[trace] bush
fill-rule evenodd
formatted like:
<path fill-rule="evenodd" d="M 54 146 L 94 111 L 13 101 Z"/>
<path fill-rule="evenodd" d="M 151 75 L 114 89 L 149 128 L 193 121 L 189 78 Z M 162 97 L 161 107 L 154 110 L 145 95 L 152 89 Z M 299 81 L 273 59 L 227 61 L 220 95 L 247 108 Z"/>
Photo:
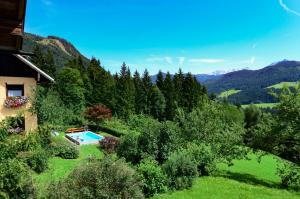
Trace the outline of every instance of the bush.
<path fill-rule="evenodd" d="M 167 186 L 168 180 L 166 175 L 162 169 L 154 159 L 148 158 L 149 159 L 145 159 L 138 165 L 137 170 L 141 176 L 142 177 L 143 185 L 143 191 L 146 197 L 151 197 L 155 195 L 155 194 L 162 193 L 167 191 Z"/>
<path fill-rule="evenodd" d="M 138 176 L 135 171 L 131 168 L 122 160 L 113 160 L 108 157 L 100 161 L 96 160 L 85 165 L 82 165 L 77 168 L 64 180 L 55 185 L 52 185 L 49 189 L 47 198 L 52 199 L 58 199 L 62 198 L 67 199 L 80 198 L 84 199 L 99 198 L 110 198 L 135 199 L 143 198 L 143 194 L 141 188 L 142 184 Z"/>
<path fill-rule="evenodd" d="M 54 155 L 60 157 L 64 159 L 77 159 L 79 156 L 79 151 L 77 147 L 73 145 L 63 142 L 59 143 L 57 143 L 52 146 L 52 151 Z"/>
<path fill-rule="evenodd" d="M 187 156 L 190 155 L 193 159 L 193 160 L 197 165 L 198 170 L 198 174 L 201 176 L 207 176 L 213 174 L 214 171 L 216 171 L 216 165 L 215 156 L 210 146 L 203 144 L 198 145 L 191 143 L 189 143 L 185 149 L 182 149 L 182 153 L 186 154 Z"/>
<path fill-rule="evenodd" d="M 112 153 L 115 152 L 116 149 L 119 143 L 119 140 L 117 138 L 113 137 L 105 137 L 98 143 L 100 143 L 100 147 L 108 153 Z"/>
<path fill-rule="evenodd" d="M 120 142 L 117 148 L 117 155 L 120 157 L 124 157 L 126 160 L 127 161 L 135 164 L 139 162 L 141 158 L 141 154 L 139 153 L 138 146 L 138 141 L 139 133 L 135 132 L 131 133 L 133 134 L 129 134 L 121 137 Z"/>
<path fill-rule="evenodd" d="M 280 170 L 279 171 L 279 175 L 281 178 L 281 182 L 283 187 L 285 188 L 292 189 L 298 191 L 300 191 L 300 167 L 298 167 L 294 165 L 287 165 L 287 164 Z"/>
<path fill-rule="evenodd" d="M 41 151 L 31 152 L 26 152 L 19 154 L 19 158 L 20 158 L 33 170 L 38 173 L 40 173 L 44 171 L 48 168 L 48 158 L 49 158 L 48 154 L 44 151 L 40 150 Z"/>
<path fill-rule="evenodd" d="M 197 165 L 194 160 L 194 159 L 195 158 L 190 155 L 180 151 L 178 151 L 171 154 L 168 159 L 163 166 L 164 169 L 169 178 L 169 186 L 171 189 L 175 189 L 179 190 L 187 188 L 189 188 L 192 186 L 193 180 L 197 175 Z"/>
<path fill-rule="evenodd" d="M 7 138 L 8 134 L 7 128 L 0 124 L 0 142 L 3 141 Z"/>
<path fill-rule="evenodd" d="M 19 199 L 36 198 L 35 191 L 30 173 L 25 164 L 15 159 L 12 160 L 7 160 L 1 163 L 0 164 L 0 191 L 1 195 L 4 195 L 11 199 Z"/>

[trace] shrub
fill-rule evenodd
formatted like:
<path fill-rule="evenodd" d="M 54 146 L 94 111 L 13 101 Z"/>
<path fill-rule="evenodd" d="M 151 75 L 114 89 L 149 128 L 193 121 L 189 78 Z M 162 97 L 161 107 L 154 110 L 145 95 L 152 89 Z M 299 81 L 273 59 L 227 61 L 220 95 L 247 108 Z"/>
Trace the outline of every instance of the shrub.
<path fill-rule="evenodd" d="M 126 160 L 127 161 L 135 164 L 139 162 L 141 157 L 141 155 L 138 150 L 138 141 L 139 133 L 135 132 L 131 133 L 133 134 L 129 134 L 121 137 L 120 142 L 117 148 L 117 153 L 119 157 L 124 157 Z"/>
<path fill-rule="evenodd" d="M 291 165 L 285 164 L 285 166 L 279 170 L 279 175 L 281 178 L 281 182 L 283 187 L 286 188 L 293 189 L 297 191 L 300 191 L 300 167 L 294 166 L 296 165 Z"/>
<path fill-rule="evenodd" d="M 210 146 L 208 145 L 202 144 L 198 145 L 191 143 L 189 143 L 185 149 L 182 149 L 182 153 L 186 154 L 187 156 L 190 155 L 193 159 L 196 164 L 197 164 L 198 172 L 200 176 L 207 176 L 212 174 L 216 169 L 216 165 L 215 156 Z"/>
<path fill-rule="evenodd" d="M 7 138 L 8 134 L 7 128 L 0 124 L 0 142 L 3 141 Z"/>
<path fill-rule="evenodd" d="M 54 155 L 65 159 L 77 159 L 79 156 L 79 151 L 77 147 L 73 145 L 63 142 L 59 143 L 58 143 L 53 146 L 52 147 L 52 151 Z"/>
<path fill-rule="evenodd" d="M 194 159 L 191 155 L 184 153 L 180 151 L 178 151 L 171 154 L 168 159 L 163 166 L 164 169 L 169 178 L 169 186 L 171 189 L 175 189 L 179 190 L 191 187 L 192 186 L 193 180 L 197 175 L 197 165 L 193 159 Z"/>
<path fill-rule="evenodd" d="M 81 198 L 85 199 L 96 198 L 110 198 L 135 199 L 143 198 L 143 194 L 141 188 L 142 184 L 138 176 L 135 171 L 131 168 L 122 160 L 114 160 L 108 157 L 100 161 L 95 160 L 94 162 L 90 162 L 86 165 L 82 165 L 77 168 L 64 180 L 55 185 L 52 185 L 49 189 L 47 198 L 52 199 L 64 198 L 65 199 Z"/>
<path fill-rule="evenodd" d="M 148 158 L 146 159 L 145 159 L 138 165 L 137 170 L 141 176 L 142 177 L 143 185 L 143 191 L 146 197 L 151 197 L 155 195 L 155 194 L 162 193 L 167 191 L 167 186 L 168 180 L 166 175 L 162 169 L 155 160 L 151 159 L 152 158 Z"/>
<path fill-rule="evenodd" d="M 15 159 L 12 160 L 7 160 L 1 163 L 0 164 L 0 193 L 3 193 L 1 194 L 9 197 L 7 198 L 16 199 L 20 199 L 35 198 L 35 191 L 30 173 L 25 164 Z"/>
<path fill-rule="evenodd" d="M 119 143 L 119 140 L 117 138 L 113 137 L 105 137 L 98 143 L 100 143 L 100 147 L 106 151 L 104 152 L 111 153 L 115 152 L 116 149 Z"/>
<path fill-rule="evenodd" d="M 31 152 L 27 152 L 19 154 L 19 158 L 23 159 L 26 164 L 33 170 L 38 173 L 40 173 L 44 171 L 48 168 L 48 155 L 45 151 L 39 150 L 41 151 Z"/>

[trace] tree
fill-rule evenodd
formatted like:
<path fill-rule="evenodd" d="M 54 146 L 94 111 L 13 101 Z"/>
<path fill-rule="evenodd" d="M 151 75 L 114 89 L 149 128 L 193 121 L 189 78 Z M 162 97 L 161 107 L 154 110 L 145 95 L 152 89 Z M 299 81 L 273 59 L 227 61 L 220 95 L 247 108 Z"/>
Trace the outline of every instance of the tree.
<path fill-rule="evenodd" d="M 81 115 L 84 109 L 85 105 L 85 98 L 84 94 L 85 92 L 84 88 L 84 84 L 79 71 L 76 69 L 65 67 L 60 72 L 57 77 L 57 89 L 60 95 L 62 100 L 67 108 L 71 109 L 74 113 L 74 117 L 76 116 L 77 119 L 81 118 Z"/>
<path fill-rule="evenodd" d="M 164 116 L 166 105 L 165 98 L 164 96 L 157 86 L 153 86 L 152 88 L 151 95 L 151 106 L 150 111 L 152 116 L 157 119 L 162 120 L 164 120 Z"/>
<path fill-rule="evenodd" d="M 45 65 L 46 66 L 42 67 L 42 70 L 52 77 L 55 77 L 56 71 L 56 66 L 52 51 L 49 49 L 48 48 L 47 53 L 45 59 Z"/>
<path fill-rule="evenodd" d="M 35 46 L 33 51 L 34 55 L 32 58 L 32 62 L 36 65 L 41 69 L 43 70 L 46 64 L 45 58 L 43 54 L 42 50 L 39 45 L 37 45 Z"/>
<path fill-rule="evenodd" d="M 146 70 L 145 69 L 142 80 L 144 96 L 144 108 L 143 113 L 146 114 L 150 114 L 151 110 L 151 105 L 152 85 L 154 84 L 152 84 L 150 76 L 148 71 Z"/>
<path fill-rule="evenodd" d="M 92 58 L 89 65 L 87 69 L 87 73 L 90 83 L 91 88 L 90 91 L 90 95 L 89 95 L 87 100 L 89 105 L 97 104 L 101 103 L 105 105 L 111 109 L 115 111 L 115 103 L 116 105 L 115 98 L 116 84 L 115 80 L 109 72 L 105 71 L 105 70 L 101 65 L 100 61 L 95 59 L 96 58 Z"/>
<path fill-rule="evenodd" d="M 135 109 L 135 90 L 134 83 L 132 79 L 130 70 L 129 69 L 124 62 L 121 68 L 121 70 L 119 76 L 116 76 L 117 83 L 116 85 L 116 89 L 118 94 L 116 97 L 116 109 L 117 115 L 123 118 L 126 118 L 131 114 L 135 112 L 134 107 Z"/>
<path fill-rule="evenodd" d="M 173 120 L 175 113 L 176 105 L 174 99 L 175 94 L 175 90 L 174 86 L 170 73 L 168 72 L 164 81 L 164 86 L 163 91 L 162 91 L 165 97 L 166 104 L 165 117 L 168 120 Z"/>
<path fill-rule="evenodd" d="M 111 110 L 106 107 L 105 105 L 99 104 L 87 108 L 85 112 L 85 117 L 90 120 L 98 124 L 105 120 L 110 119 L 112 118 L 112 114 Z"/>
<path fill-rule="evenodd" d="M 174 75 L 174 81 L 173 79 L 174 85 L 175 89 L 176 88 L 174 97 L 175 99 L 175 103 L 176 103 L 178 107 L 182 107 L 183 105 L 183 98 L 184 92 L 183 87 L 184 75 L 181 69 L 180 68 L 178 73 Z"/>
<path fill-rule="evenodd" d="M 162 71 L 160 70 L 158 74 L 157 75 L 156 85 L 161 91 L 163 89 L 164 79 Z"/>
<path fill-rule="evenodd" d="M 141 79 L 140 75 L 137 70 L 134 74 L 133 80 L 134 82 L 136 95 L 135 96 L 135 112 L 138 114 L 142 114 L 144 110 L 146 105 L 145 104 L 145 94 L 143 86 L 143 83 Z"/>

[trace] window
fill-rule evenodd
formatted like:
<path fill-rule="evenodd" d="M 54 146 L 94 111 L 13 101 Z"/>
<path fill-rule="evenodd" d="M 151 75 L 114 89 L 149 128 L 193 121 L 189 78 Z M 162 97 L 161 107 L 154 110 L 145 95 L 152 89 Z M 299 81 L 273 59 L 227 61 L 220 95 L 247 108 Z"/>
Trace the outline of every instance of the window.
<path fill-rule="evenodd" d="M 24 85 L 7 85 L 9 84 L 6 85 L 7 89 L 7 97 L 17 97 L 24 96 Z"/>

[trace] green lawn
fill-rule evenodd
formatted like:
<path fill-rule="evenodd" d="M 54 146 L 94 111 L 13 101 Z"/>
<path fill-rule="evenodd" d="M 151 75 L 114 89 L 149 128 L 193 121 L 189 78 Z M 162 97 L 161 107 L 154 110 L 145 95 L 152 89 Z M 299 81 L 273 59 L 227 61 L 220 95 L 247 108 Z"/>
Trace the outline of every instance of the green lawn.
<path fill-rule="evenodd" d="M 252 104 L 260 108 L 273 108 L 278 104 L 276 103 L 262 103 L 258 104 Z M 249 104 L 245 105 L 242 105 L 243 108 L 245 108 L 251 105 Z"/>
<path fill-rule="evenodd" d="M 220 171 L 219 175 L 215 177 L 204 177 L 196 179 L 192 188 L 188 190 L 179 191 L 160 195 L 154 198 L 157 199 L 195 199 L 193 198 L 202 199 L 241 199 L 293 199 L 300 198 L 300 193 L 293 192 L 277 188 L 280 182 L 280 178 L 276 174 L 277 163 L 275 157 L 270 155 L 263 157 L 260 163 L 257 162 L 256 157 L 254 154 L 249 155 L 250 160 L 242 160 L 234 161 L 234 166 L 230 167 L 224 164 L 219 164 L 218 167 Z"/>
<path fill-rule="evenodd" d="M 100 158 L 102 158 L 104 155 L 98 147 L 98 145 L 87 145 L 83 146 L 80 146 L 79 151 L 80 149 L 80 155 L 78 159 L 70 160 L 64 159 L 57 157 L 53 157 L 49 159 L 49 168 L 44 172 L 40 174 L 34 174 L 33 177 L 35 184 L 36 184 L 39 196 L 43 193 L 44 193 L 48 185 L 52 182 L 56 182 L 61 179 L 62 179 L 68 175 L 74 168 L 80 164 L 85 163 L 89 157 Z M 60 136 L 54 139 L 64 139 L 64 134 L 60 134 Z"/>
<path fill-rule="evenodd" d="M 298 82 L 283 82 L 267 87 L 269 89 L 273 88 L 276 89 L 282 89 L 284 86 L 289 87 L 296 87 L 298 84 Z"/>
<path fill-rule="evenodd" d="M 237 94 L 238 93 L 242 91 L 240 90 L 230 89 L 232 90 L 228 90 L 223 92 L 218 95 L 218 97 L 223 98 L 227 98 L 231 95 Z"/>

